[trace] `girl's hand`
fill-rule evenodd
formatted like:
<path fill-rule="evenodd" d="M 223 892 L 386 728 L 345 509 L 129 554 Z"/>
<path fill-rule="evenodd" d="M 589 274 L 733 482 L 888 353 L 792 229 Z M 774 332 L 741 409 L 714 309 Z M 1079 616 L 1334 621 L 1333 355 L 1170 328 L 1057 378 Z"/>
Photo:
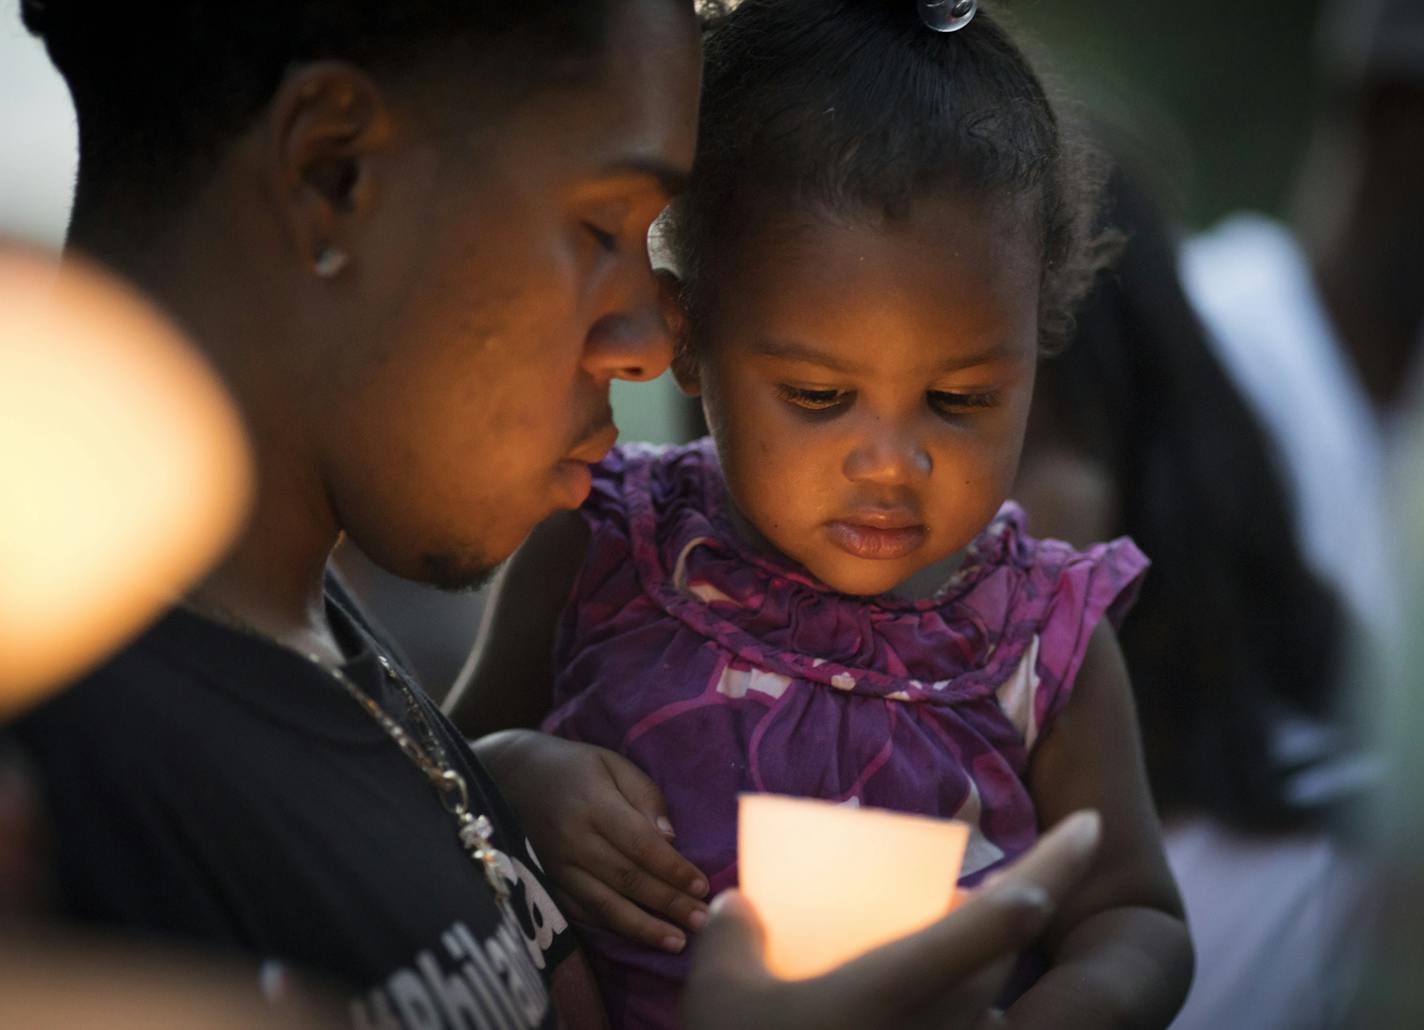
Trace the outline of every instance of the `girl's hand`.
<path fill-rule="evenodd" d="M 614 931 L 640 943 L 676 954 L 687 944 L 683 926 L 696 931 L 705 922 L 707 881 L 698 869 L 668 843 L 674 835 L 660 790 L 639 768 L 612 751 L 528 730 L 511 730 L 474 741 L 475 750 L 520 819 L 558 893 L 560 903 L 575 919 Z"/>

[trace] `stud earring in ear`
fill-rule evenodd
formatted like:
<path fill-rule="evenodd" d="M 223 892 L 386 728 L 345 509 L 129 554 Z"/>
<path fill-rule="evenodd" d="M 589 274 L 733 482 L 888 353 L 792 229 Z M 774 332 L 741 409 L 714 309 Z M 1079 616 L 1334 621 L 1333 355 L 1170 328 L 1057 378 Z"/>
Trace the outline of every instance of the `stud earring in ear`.
<path fill-rule="evenodd" d="M 324 279 L 333 279 L 349 265 L 350 257 L 344 250 L 330 245 L 324 245 L 318 251 L 313 264 L 313 269 L 318 276 Z"/>

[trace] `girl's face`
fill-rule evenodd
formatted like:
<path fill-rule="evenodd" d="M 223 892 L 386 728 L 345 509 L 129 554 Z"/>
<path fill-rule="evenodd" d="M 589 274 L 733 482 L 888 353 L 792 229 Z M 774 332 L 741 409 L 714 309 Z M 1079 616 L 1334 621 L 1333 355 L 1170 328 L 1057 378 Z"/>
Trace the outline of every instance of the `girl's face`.
<path fill-rule="evenodd" d="M 1012 487 L 1024 434 L 1036 367 L 1039 260 L 1035 238 L 1013 214 L 968 200 L 917 201 L 911 217 L 891 226 L 810 221 L 796 226 L 762 224 L 719 269 L 711 311 L 697 328 L 697 368 L 681 370 L 685 388 L 700 391 L 739 522 L 755 543 L 768 543 L 838 591 L 864 596 L 894 590 L 917 573 L 944 574 L 955 557 L 992 518 Z"/>

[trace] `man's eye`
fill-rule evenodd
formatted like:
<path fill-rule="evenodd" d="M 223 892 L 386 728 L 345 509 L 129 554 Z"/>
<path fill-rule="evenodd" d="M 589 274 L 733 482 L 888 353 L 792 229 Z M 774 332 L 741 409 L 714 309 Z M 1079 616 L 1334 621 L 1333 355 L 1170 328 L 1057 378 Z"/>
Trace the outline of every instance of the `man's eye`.
<path fill-rule="evenodd" d="M 848 391 L 829 389 L 824 390 L 806 389 L 780 384 L 777 388 L 778 395 L 787 403 L 807 411 L 818 412 L 831 410 L 844 404 L 851 397 Z"/>
<path fill-rule="evenodd" d="M 600 248 L 610 253 L 616 253 L 618 249 L 618 239 L 616 234 L 608 232 L 589 222 L 584 222 L 584 227 L 594 239 Z"/>
<path fill-rule="evenodd" d="M 999 401 L 999 394 L 995 391 L 968 392 L 928 391 L 927 400 L 931 408 L 941 415 L 958 415 L 996 406 Z"/>

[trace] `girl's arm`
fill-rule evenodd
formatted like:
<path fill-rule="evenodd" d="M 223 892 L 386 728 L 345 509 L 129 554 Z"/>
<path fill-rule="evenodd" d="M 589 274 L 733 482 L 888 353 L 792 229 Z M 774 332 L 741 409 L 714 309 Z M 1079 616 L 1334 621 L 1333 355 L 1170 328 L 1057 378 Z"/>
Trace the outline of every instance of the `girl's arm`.
<path fill-rule="evenodd" d="M 447 702 L 447 711 L 473 748 L 518 816 L 558 891 L 561 904 L 573 916 L 666 951 L 679 952 L 686 944 L 685 926 L 696 930 L 705 917 L 706 878 L 671 846 L 664 799 L 658 787 L 632 763 L 618 753 L 534 731 L 552 706 L 554 636 L 590 543 L 590 532 L 577 512 L 563 512 L 538 525 L 500 574 L 490 596 L 476 647 Z"/>
<path fill-rule="evenodd" d="M 464 735 L 471 739 L 502 730 L 536 727 L 551 708 L 553 647 L 560 614 L 569 599 L 589 544 L 590 532 L 577 512 L 559 512 L 536 527 L 495 579 L 486 607 L 476 645 L 445 703 L 447 713 Z"/>
<path fill-rule="evenodd" d="M 1180 898 L 1167 863 L 1145 773 L 1128 676 L 1115 636 L 1105 622 L 1094 632 L 1070 700 L 1036 750 L 1029 769 L 1029 782 L 1041 826 L 1050 826 L 1078 808 L 1096 808 L 1102 815 L 1102 842 L 1091 871 L 1059 909 L 1044 939 L 1053 965 L 1048 972 L 1006 1012 L 1011 1027 L 1166 1027 L 1183 1003 L 1192 976 L 1193 954 Z"/>

